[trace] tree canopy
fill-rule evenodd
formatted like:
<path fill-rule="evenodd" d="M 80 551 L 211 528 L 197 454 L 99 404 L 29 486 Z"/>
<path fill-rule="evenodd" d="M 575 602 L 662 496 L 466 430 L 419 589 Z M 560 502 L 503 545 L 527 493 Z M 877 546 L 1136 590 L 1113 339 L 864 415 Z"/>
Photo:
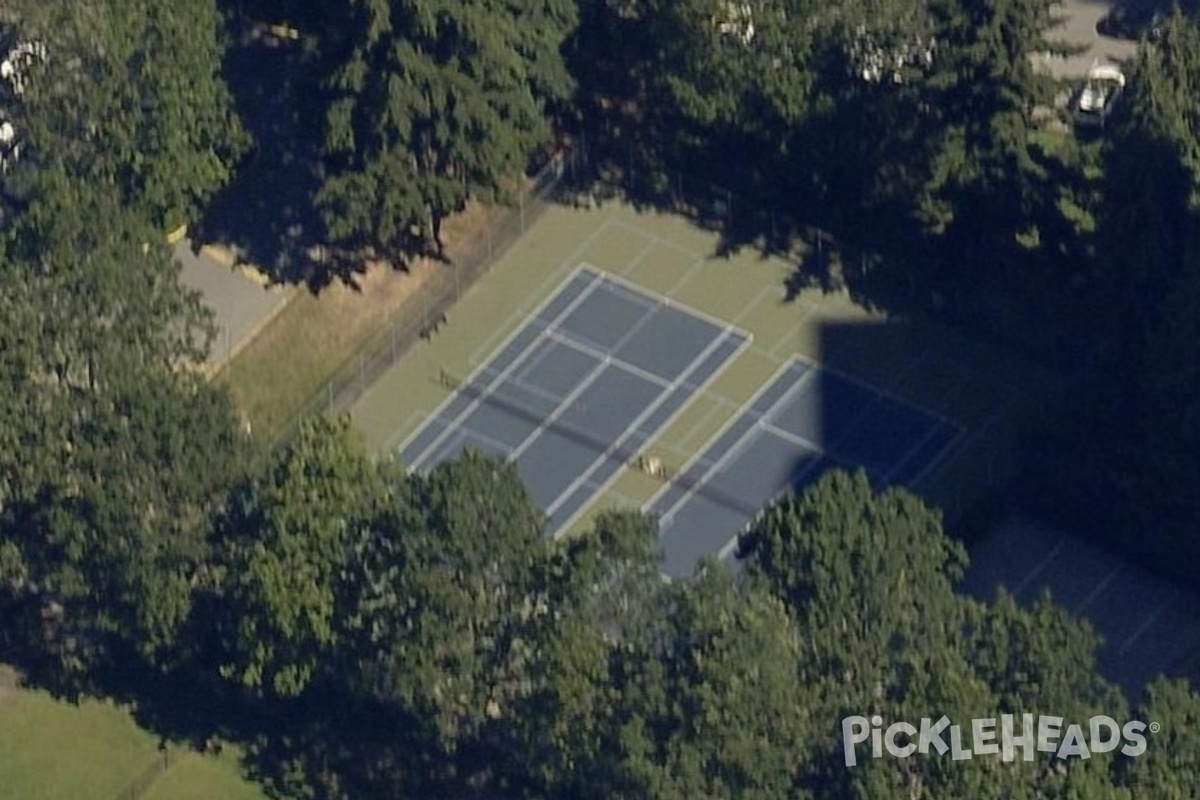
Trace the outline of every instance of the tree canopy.
<path fill-rule="evenodd" d="M 462 210 L 471 198 L 492 199 L 509 195 L 521 179 L 532 152 L 550 138 L 549 111 L 568 97 L 572 84 L 558 50 L 575 22 L 575 6 L 568 0 L 517 3 L 494 0 L 482 3 L 355 0 L 324 30 L 318 46 L 321 60 L 329 66 L 324 88 L 329 95 L 322 155 L 324 180 L 315 200 L 331 240 L 357 247 L 371 247 L 392 258 L 431 246 L 442 254 L 441 224 L 447 215 Z"/>

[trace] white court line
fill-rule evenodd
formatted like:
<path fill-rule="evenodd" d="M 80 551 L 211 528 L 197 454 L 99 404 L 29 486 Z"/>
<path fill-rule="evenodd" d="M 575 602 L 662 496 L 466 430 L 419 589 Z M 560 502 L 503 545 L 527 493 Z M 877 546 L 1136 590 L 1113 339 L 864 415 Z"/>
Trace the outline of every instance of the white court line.
<path fill-rule="evenodd" d="M 759 423 L 759 427 L 763 430 L 776 436 L 790 443 L 815 452 L 819 455 L 826 455 L 825 449 L 816 443 L 785 429 L 779 427 L 771 423 L 763 421 Z"/>
<path fill-rule="evenodd" d="M 775 356 L 787 357 L 791 354 L 786 353 L 779 353 L 780 348 L 795 337 L 806 325 L 810 324 L 809 319 L 819 311 L 818 307 L 804 300 L 807 307 L 801 315 L 797 323 L 790 328 L 773 347 L 766 351 Z M 798 353 L 798 350 L 793 349 L 792 353 Z"/>
<path fill-rule="evenodd" d="M 564 397 L 559 400 L 555 408 L 515 447 L 509 455 L 509 461 L 516 461 L 541 435 L 548 427 L 552 425 L 571 407 L 575 400 L 589 388 L 605 370 L 608 365 L 607 359 L 593 365 L 585 377 Z"/>
<path fill-rule="evenodd" d="M 1122 646 L 1118 652 L 1122 656 L 1152 627 L 1174 602 L 1174 599 L 1168 599 L 1154 612 L 1150 615 L 1126 642 Z"/>
<path fill-rule="evenodd" d="M 1078 604 L 1074 610 L 1074 614 L 1079 614 L 1099 596 L 1124 569 L 1123 565 L 1117 567 L 1106 577 Z"/>
<path fill-rule="evenodd" d="M 1012 591 L 1013 596 L 1016 597 L 1025 591 L 1045 570 L 1062 551 L 1065 547 L 1065 541 L 1060 540 L 1050 553 L 1041 560 Z"/>
<path fill-rule="evenodd" d="M 738 335 L 748 338 L 753 338 L 751 334 L 737 325 L 736 321 L 732 323 L 700 310 L 690 305 L 676 301 L 669 296 L 652 291 L 635 283 L 620 275 L 612 273 L 607 273 L 587 262 L 582 262 L 581 267 L 588 270 L 599 272 L 613 282 L 634 293 L 646 297 L 657 300 L 661 306 L 683 310 L 690 315 L 710 324 L 722 331 L 730 330 Z M 677 283 L 678 287 L 687 281 L 687 275 Z M 671 291 L 676 290 L 673 286 Z"/>
<path fill-rule="evenodd" d="M 770 419 L 786 403 L 791 401 L 799 389 L 809 383 L 814 372 L 810 370 L 788 388 L 761 416 L 755 423 L 741 435 L 701 477 L 696 483 L 694 488 L 674 503 L 660 518 L 664 521 L 671 520 L 678 509 L 702 489 L 716 473 L 723 469 L 726 463 L 743 452 L 752 435 L 760 431 L 765 421 Z"/>
<path fill-rule="evenodd" d="M 559 404 L 521 443 L 511 454 L 510 460 L 515 461 L 552 425 L 570 408 L 572 403 L 602 374 L 612 361 L 612 356 L 606 352 L 601 359 L 577 385 Z M 654 318 L 657 307 L 649 313 L 645 314 L 616 341 L 611 349 L 613 353 L 617 352 L 632 338 Z M 545 513 L 552 514 L 561 500 L 560 496 Z M 678 381 L 671 384 L 669 391 L 673 391 Z M 547 334 L 555 326 L 551 325 L 547 330 Z M 660 399 L 662 395 L 662 387 L 660 387 Z M 656 404 L 652 404 L 650 410 L 654 408 Z"/>
<path fill-rule="evenodd" d="M 621 269 L 621 274 L 627 274 L 637 267 L 645 258 L 655 246 L 655 243 L 651 237 L 651 241 L 640 251 L 631 258 L 627 260 L 625 266 Z"/>
<path fill-rule="evenodd" d="M 768 433 L 784 440 L 791 444 L 797 445 L 813 451 L 821 458 L 827 455 L 823 449 L 814 443 L 771 424 L 760 423 L 761 428 Z M 718 552 L 717 561 L 725 561 L 736 548 L 745 529 L 745 525 L 742 530 L 733 536 Z M 770 507 L 777 499 L 785 494 L 790 487 L 790 481 L 780 486 L 762 506 L 763 510 Z M 800 475 L 806 475 L 817 465 L 815 463 L 804 470 Z"/>
<path fill-rule="evenodd" d="M 602 234 L 606 231 L 610 224 L 610 220 L 606 218 L 561 261 L 558 267 L 539 283 L 536 289 L 530 294 L 534 297 L 547 297 L 546 293 L 550 291 L 549 298 L 553 298 L 559 291 L 552 291 L 552 286 L 561 288 L 581 271 L 578 256 Z M 525 323 L 546 307 L 548 300 L 544 300 L 531 306 L 527 303 L 522 305 L 515 311 L 478 347 L 469 356 L 471 363 L 477 363 L 481 352 L 493 353 L 503 346 L 491 346 L 505 330 L 518 331 L 525 327 Z M 511 340 L 515 333 L 509 334 L 504 343 Z M 490 358 L 481 362 L 486 364 Z"/>
<path fill-rule="evenodd" d="M 695 357 L 667 391 L 660 392 L 656 399 L 631 422 L 628 429 L 600 456 L 555 499 L 546 510 L 546 514 L 552 514 L 583 484 L 590 479 L 591 475 L 610 458 L 612 453 L 618 451 L 621 445 L 639 431 L 639 426 L 650 416 L 668 399 L 674 396 L 686 378 L 711 356 L 730 336 L 730 332 L 726 329 Z"/>
<path fill-rule="evenodd" d="M 744 336 L 740 337 L 737 349 L 719 365 L 718 369 L 694 390 L 693 395 L 702 392 L 716 380 L 751 344 L 753 340 L 749 335 Z M 692 396 L 690 396 L 659 426 L 659 431 L 668 429 L 675 419 L 689 407 Z M 564 522 L 555 535 L 567 531 L 592 503 L 586 502 Z M 619 469 L 602 483 L 599 491 L 593 497 L 597 497 L 606 492 L 621 475 L 623 471 Z M 728 338 L 731 332 L 737 333 L 730 325 L 722 331 L 720 339 Z M 680 386 L 685 384 L 681 381 Z"/>
<path fill-rule="evenodd" d="M 476 441 L 489 446 L 502 453 L 507 452 L 509 446 L 505 443 L 493 438 L 493 437 L 468 426 L 455 426 L 447 429 L 452 433 L 461 433 L 464 439 L 472 439 Z M 445 421 L 437 420 L 434 424 L 446 425 Z"/>
<path fill-rule="evenodd" d="M 424 427 L 420 424 L 423 420 L 431 418 L 419 411 L 411 411 L 399 426 L 395 426 L 394 431 L 388 438 L 380 449 L 380 454 L 392 454 L 396 453 L 398 449 L 395 445 L 396 439 L 404 439 L 413 436 L 413 433 L 403 434 L 403 431 L 409 430 L 410 426 L 415 424 L 419 427 Z"/>
<path fill-rule="evenodd" d="M 713 400 L 713 406 L 677 440 L 681 443 L 675 449 L 682 449 L 700 431 L 709 428 L 712 418 L 719 413 L 732 407 L 736 410 L 739 405 L 726 398 L 709 395 Z"/>
<path fill-rule="evenodd" d="M 779 368 L 762 384 L 758 388 L 750 398 L 736 408 L 730 417 L 695 451 L 690 459 L 680 466 L 678 473 L 679 477 L 685 475 L 699 462 L 703 459 L 705 453 L 751 410 L 754 406 L 790 368 L 790 363 Z M 674 481 L 663 484 L 646 502 L 642 508 L 643 513 L 647 512 L 667 493 L 674 487 Z M 688 490 L 684 497 L 691 496 L 692 490 Z"/>
<path fill-rule="evenodd" d="M 933 439 L 934 435 L 941 430 L 944 423 L 937 419 L 934 424 L 926 432 L 902 457 L 884 476 L 884 483 L 890 483 L 892 479 L 903 467 L 907 465 L 926 443 Z M 955 439 L 951 439 L 942 449 L 947 450 Z M 913 479 L 914 486 L 917 480 Z"/>
<path fill-rule="evenodd" d="M 611 364 L 637 377 L 665 388 L 671 385 L 670 381 L 657 374 L 644 369 L 593 346 L 587 344 L 555 331 L 546 331 L 546 338 L 554 342 L 599 360 L 608 359 Z"/>
<path fill-rule="evenodd" d="M 664 238 L 656 234 L 648 232 L 631 223 L 623 220 L 616 219 L 611 222 L 615 226 L 623 227 L 645 237 L 662 246 L 672 249 L 690 256 L 694 258 L 702 258 L 702 256 L 698 256 L 697 252 L 686 246 Z"/>
<path fill-rule="evenodd" d="M 521 324 L 511 330 L 493 350 L 490 358 L 476 366 L 463 382 L 468 385 L 483 374 L 496 355 L 502 351 L 527 329 L 528 324 Z M 566 277 L 562 278 L 556 290 L 547 295 L 533 308 L 526 313 L 527 318 L 539 314 L 555 300 L 576 277 L 583 273 L 577 266 Z M 443 412 L 458 396 L 458 391 L 451 391 L 426 417 L 427 421 L 439 418 Z M 402 452 L 422 433 L 427 426 L 421 425 L 401 442 L 397 449 Z M 533 347 L 539 342 L 536 338 L 529 346 Z"/>
<path fill-rule="evenodd" d="M 922 351 L 890 381 L 882 388 L 856 376 L 812 359 L 802 354 L 796 354 L 794 358 L 806 364 L 820 369 L 827 373 L 853 384 L 868 392 L 897 404 L 919 412 L 952 426 L 962 428 L 956 421 L 947 417 L 938 411 L 910 401 L 896 394 L 895 387 L 907 378 L 916 368 L 930 360 L 930 350 L 927 348 Z"/>
<path fill-rule="evenodd" d="M 466 408 L 452 420 L 448 420 L 451 430 L 460 426 L 462 422 L 480 406 L 488 395 L 492 394 L 499 385 L 528 358 L 542 339 L 542 332 L 518 354 L 516 358 L 491 379 L 479 396 L 472 399 Z M 552 321 L 551 327 L 567 317 L 592 293 L 599 284 L 598 275 L 588 285 L 581 294 L 569 303 Z M 430 452 L 439 446 L 450 431 L 444 431 L 414 459 L 413 468 L 419 468 Z"/>
<path fill-rule="evenodd" d="M 914 478 L 912 482 L 913 489 L 917 487 L 943 466 L 956 453 L 968 450 L 972 442 L 976 441 L 984 432 L 999 420 L 1007 416 L 1008 410 L 1002 409 L 994 414 L 981 426 L 973 431 L 970 435 L 964 436 L 966 429 L 961 425 L 951 422 L 947 423 L 952 429 L 957 431 L 955 438 L 925 467 Z"/>

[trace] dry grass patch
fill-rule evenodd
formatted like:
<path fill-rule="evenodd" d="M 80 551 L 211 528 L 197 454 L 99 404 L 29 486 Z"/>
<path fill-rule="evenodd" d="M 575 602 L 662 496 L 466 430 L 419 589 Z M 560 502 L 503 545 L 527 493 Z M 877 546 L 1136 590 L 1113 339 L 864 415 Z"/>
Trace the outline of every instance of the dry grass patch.
<path fill-rule="evenodd" d="M 422 308 L 405 303 L 428 275 L 447 266 L 428 260 L 419 260 L 407 270 L 397 270 L 382 264 L 371 264 L 353 285 L 336 283 L 315 294 L 306 291 L 292 300 L 287 307 L 233 358 L 216 377 L 230 388 L 238 407 L 247 415 L 257 436 L 272 438 L 282 433 L 290 421 L 324 390 L 333 374 L 356 359 L 364 345 L 393 326 L 401 314 L 422 314 Z M 457 246 L 505 211 L 476 205 L 446 223 L 445 236 L 451 256 L 458 252 Z"/>

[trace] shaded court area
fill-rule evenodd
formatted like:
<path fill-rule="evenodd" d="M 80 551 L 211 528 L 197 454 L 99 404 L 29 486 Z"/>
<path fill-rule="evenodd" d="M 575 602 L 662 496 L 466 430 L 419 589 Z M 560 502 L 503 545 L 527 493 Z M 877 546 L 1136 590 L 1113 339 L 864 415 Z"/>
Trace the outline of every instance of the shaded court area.
<path fill-rule="evenodd" d="M 1200 652 L 1200 600 L 1193 594 L 1082 541 L 1035 524 L 1015 520 L 1000 527 L 971 550 L 971 564 L 962 588 L 982 600 L 993 601 L 1000 586 L 1005 586 L 1017 601 L 1028 606 L 1048 590 L 1054 602 L 1077 616 L 1087 619 L 1105 640 L 1097 656 L 1102 673 L 1123 688 L 1132 700 L 1141 697 L 1144 686 L 1160 674 L 1196 679 L 1196 657 Z"/>
<path fill-rule="evenodd" d="M 411 469 L 424 470 L 457 456 L 468 446 L 512 460 L 535 502 L 549 517 L 548 531 L 554 535 L 568 527 L 641 451 L 750 340 L 750 335 L 592 268 L 578 269 L 480 368 L 462 382 L 444 374 L 456 390 L 401 449 L 401 460 Z"/>
<path fill-rule="evenodd" d="M 724 560 L 735 550 L 739 533 L 761 509 L 786 490 L 805 486 L 830 468 L 865 469 L 876 486 L 916 483 L 962 432 L 957 425 L 933 413 L 916 408 L 870 386 L 799 358 L 789 361 L 670 483 L 646 503 L 644 510 L 659 519 L 666 575 L 677 578 L 690 577 L 701 559 L 714 554 Z"/>

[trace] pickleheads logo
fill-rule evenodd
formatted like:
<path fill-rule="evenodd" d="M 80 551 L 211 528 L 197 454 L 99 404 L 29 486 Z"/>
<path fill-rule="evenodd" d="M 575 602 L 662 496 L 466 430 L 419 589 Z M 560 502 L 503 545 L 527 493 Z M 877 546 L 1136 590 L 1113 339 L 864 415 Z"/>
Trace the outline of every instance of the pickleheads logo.
<path fill-rule="evenodd" d="M 964 728 L 943 716 L 935 722 L 929 718 L 921 719 L 919 726 L 904 722 L 895 722 L 884 729 L 882 717 L 849 716 L 841 721 L 846 766 L 857 765 L 856 746 L 870 739 L 872 758 L 882 758 L 884 751 L 896 758 L 906 758 L 918 753 L 925 755 L 932 749 L 940 756 L 949 752 L 953 760 L 966 760 L 978 755 L 998 755 L 1006 762 L 1013 762 L 1017 750 L 1021 750 L 1024 761 L 1032 761 L 1036 752 L 1054 753 L 1060 759 L 1075 757 L 1087 760 L 1094 753 L 1106 753 L 1118 749 L 1124 756 L 1135 757 L 1146 751 L 1145 731 L 1157 732 L 1159 725 L 1133 720 L 1121 725 L 1108 716 L 1094 716 L 1088 721 L 1086 737 L 1082 725 L 1072 724 L 1063 729 L 1063 717 L 1038 716 L 1035 724 L 1034 714 L 1013 715 L 1006 714 L 999 716 L 999 731 L 996 718 L 973 719 L 966 728 L 970 734 L 969 747 L 964 747 Z"/>

